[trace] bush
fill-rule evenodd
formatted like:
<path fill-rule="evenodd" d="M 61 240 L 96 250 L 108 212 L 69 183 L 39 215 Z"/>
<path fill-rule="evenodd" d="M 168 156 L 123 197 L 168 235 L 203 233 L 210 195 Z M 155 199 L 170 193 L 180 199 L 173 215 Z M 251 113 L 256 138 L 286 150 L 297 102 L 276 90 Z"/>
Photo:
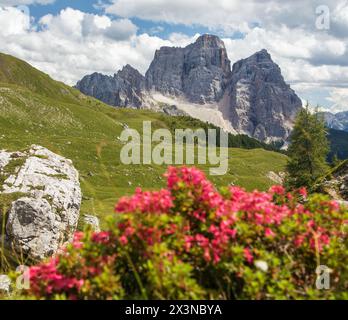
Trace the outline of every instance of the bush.
<path fill-rule="evenodd" d="M 73 242 L 54 258 L 30 269 L 31 287 L 27 294 L 40 299 L 253 299 L 348 299 L 348 265 L 347 234 L 344 229 L 348 222 L 348 211 L 326 197 L 319 195 L 307 197 L 306 191 L 302 189 L 290 194 L 280 186 L 272 187 L 267 193 L 256 191 L 249 193 L 239 187 L 229 187 L 218 192 L 202 173 L 195 168 L 169 168 L 166 175 L 168 184 L 167 189 L 149 193 L 138 189 L 133 196 L 120 199 L 115 208 L 116 214 L 109 219 L 107 232 L 94 233 L 90 230 L 76 234 Z M 320 265 L 327 265 L 331 270 L 330 290 L 317 290 L 315 285 L 317 277 L 316 268 Z"/>

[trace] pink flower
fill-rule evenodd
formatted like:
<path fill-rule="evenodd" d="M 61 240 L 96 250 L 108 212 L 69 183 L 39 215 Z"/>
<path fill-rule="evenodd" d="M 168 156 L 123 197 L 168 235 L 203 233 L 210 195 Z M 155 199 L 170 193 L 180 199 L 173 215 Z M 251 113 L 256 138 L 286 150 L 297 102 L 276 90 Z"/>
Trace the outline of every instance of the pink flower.
<path fill-rule="evenodd" d="M 92 237 L 92 241 L 93 241 L 100 244 L 107 244 L 109 241 L 110 236 L 109 232 L 100 232 L 98 233 L 94 233 Z"/>
<path fill-rule="evenodd" d="M 250 264 L 253 262 L 253 258 L 254 259 L 252 254 L 249 248 L 245 248 L 244 251 L 244 257 L 246 261 Z"/>
<path fill-rule="evenodd" d="M 276 186 L 272 186 L 269 191 L 271 194 L 284 195 L 285 193 L 285 188 L 283 186 L 277 185 Z"/>
<path fill-rule="evenodd" d="M 276 235 L 270 228 L 266 228 L 265 231 L 265 237 L 270 238 L 272 238 L 276 236 Z"/>
<path fill-rule="evenodd" d="M 139 188 L 137 188 L 135 195 L 130 197 L 124 197 L 120 199 L 115 208 L 116 213 L 129 213 L 133 212 L 150 213 L 158 214 L 162 213 L 166 213 L 169 209 L 173 207 L 173 203 L 171 195 L 168 190 L 161 190 L 157 192 L 144 192 Z"/>
<path fill-rule="evenodd" d="M 298 191 L 300 195 L 302 195 L 303 198 L 307 198 L 308 194 L 306 188 L 300 188 L 302 189 L 298 189 L 300 190 Z"/>

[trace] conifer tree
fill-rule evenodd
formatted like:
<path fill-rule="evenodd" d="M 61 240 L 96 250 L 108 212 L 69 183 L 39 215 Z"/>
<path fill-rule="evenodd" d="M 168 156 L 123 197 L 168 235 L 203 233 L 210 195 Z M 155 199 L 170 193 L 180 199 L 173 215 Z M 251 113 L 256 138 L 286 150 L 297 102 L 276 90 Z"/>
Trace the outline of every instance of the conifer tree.
<path fill-rule="evenodd" d="M 329 143 L 327 137 L 327 131 L 324 120 L 317 112 L 312 113 L 309 109 L 308 105 L 298 113 L 295 123 L 293 131 L 290 138 L 291 142 L 288 150 L 289 158 L 287 169 L 288 173 L 287 186 L 291 188 L 295 188 L 306 187 L 310 189 L 318 178 L 324 175 L 328 171 L 327 158 L 329 150 Z"/>

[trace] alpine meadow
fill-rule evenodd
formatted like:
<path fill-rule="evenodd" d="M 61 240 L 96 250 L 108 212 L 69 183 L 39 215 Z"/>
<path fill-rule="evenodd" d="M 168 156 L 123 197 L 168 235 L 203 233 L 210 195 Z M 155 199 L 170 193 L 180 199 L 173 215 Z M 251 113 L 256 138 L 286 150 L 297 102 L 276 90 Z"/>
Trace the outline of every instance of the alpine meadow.
<path fill-rule="evenodd" d="M 278 0 L 184 1 L 145 0 L 73 1 L 54 0 L 0 1 L 0 300 L 114 300 L 113 312 L 120 316 L 161 318 L 170 315 L 229 317 L 229 307 L 238 308 L 237 300 L 348 300 L 348 75 L 346 62 L 348 49 L 348 1 L 340 0 L 288 2 Z"/>

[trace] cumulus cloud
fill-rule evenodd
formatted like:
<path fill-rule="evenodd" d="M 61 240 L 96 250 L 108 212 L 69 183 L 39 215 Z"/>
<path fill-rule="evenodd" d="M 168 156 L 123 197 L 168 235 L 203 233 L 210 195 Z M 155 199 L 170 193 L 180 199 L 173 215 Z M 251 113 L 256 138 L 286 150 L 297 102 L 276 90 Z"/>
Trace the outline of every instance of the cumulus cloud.
<path fill-rule="evenodd" d="M 330 92 L 330 96 L 327 99 L 333 103 L 332 108 L 331 106 L 330 111 L 335 113 L 348 110 L 348 88 L 335 88 Z"/>
<path fill-rule="evenodd" d="M 136 17 L 147 20 L 178 24 L 193 25 L 197 24 L 208 27 L 214 30 L 221 29 L 226 31 L 226 33 L 236 31 L 248 32 L 255 24 L 264 27 L 276 27 L 280 25 L 285 25 L 289 27 L 302 27 L 308 29 L 315 29 L 318 16 L 315 9 L 324 4 L 323 0 L 294 0 L 290 1 L 276 0 L 243 0 L 243 3 L 239 0 L 193 0 L 189 1 L 183 0 L 170 1 L 164 0 L 112 0 L 110 5 L 104 4 L 106 12 L 124 17 Z M 329 9 L 334 8 L 339 4 L 340 8 L 334 11 L 331 18 L 338 22 L 345 20 L 346 16 L 345 10 L 348 10 L 348 6 L 345 0 L 326 0 L 324 3 Z"/>
<path fill-rule="evenodd" d="M 0 6 L 11 6 L 26 5 L 37 4 L 41 5 L 45 5 L 50 4 L 55 2 L 55 0 L 0 0 Z"/>
<path fill-rule="evenodd" d="M 139 34 L 138 27 L 131 21 L 132 17 L 173 24 L 202 25 L 212 30 L 222 30 L 229 57 L 232 62 L 248 57 L 257 51 L 266 48 L 282 69 L 284 77 L 299 94 L 302 98 L 317 97 L 329 104 L 338 105 L 332 98 L 339 93 L 340 101 L 339 105 L 348 105 L 341 102 L 348 98 L 340 90 L 348 87 L 348 0 L 325 1 L 330 9 L 331 29 L 327 31 L 315 29 L 315 8 L 323 1 L 295 0 L 286 3 L 279 0 L 243 0 L 243 5 L 238 0 L 219 0 L 215 1 L 201 0 L 178 0 L 169 2 L 164 0 L 113 0 L 111 5 L 98 0 L 98 7 L 116 16 L 106 14 L 98 15 L 67 8 L 55 15 L 47 14 L 35 22 L 15 8 L 0 8 L 0 51 L 12 54 L 29 62 L 52 76 L 69 84 L 75 84 L 82 76 L 96 71 L 108 74 L 113 74 L 128 62 L 144 74 L 154 56 L 154 51 L 162 46 L 185 46 L 195 40 L 199 35 L 190 36 L 180 33 L 171 33 L 165 40 L 155 35 L 170 25 L 162 24 L 153 28 L 147 33 Z M 7 2 L 22 4 L 30 2 L 43 3 L 50 0 L 32 1 L 28 0 Z M 230 35 L 236 31 L 243 31 L 243 37 L 235 38 Z M 325 92 L 327 99 L 320 92 Z"/>
<path fill-rule="evenodd" d="M 139 69 L 140 72 L 145 73 L 154 55 L 155 50 L 162 46 L 182 46 L 192 42 L 194 38 L 174 33 L 168 40 L 146 34 L 136 35 L 137 28 L 130 20 L 122 18 L 113 20 L 104 15 L 93 15 L 69 8 L 62 10 L 58 15 L 45 15 L 35 24 L 22 12 L 15 8 L 0 8 L 0 51 L 14 55 L 26 61 L 55 78 L 69 84 L 73 85 L 85 75 L 96 71 L 108 74 L 114 73 L 128 63 Z"/>

